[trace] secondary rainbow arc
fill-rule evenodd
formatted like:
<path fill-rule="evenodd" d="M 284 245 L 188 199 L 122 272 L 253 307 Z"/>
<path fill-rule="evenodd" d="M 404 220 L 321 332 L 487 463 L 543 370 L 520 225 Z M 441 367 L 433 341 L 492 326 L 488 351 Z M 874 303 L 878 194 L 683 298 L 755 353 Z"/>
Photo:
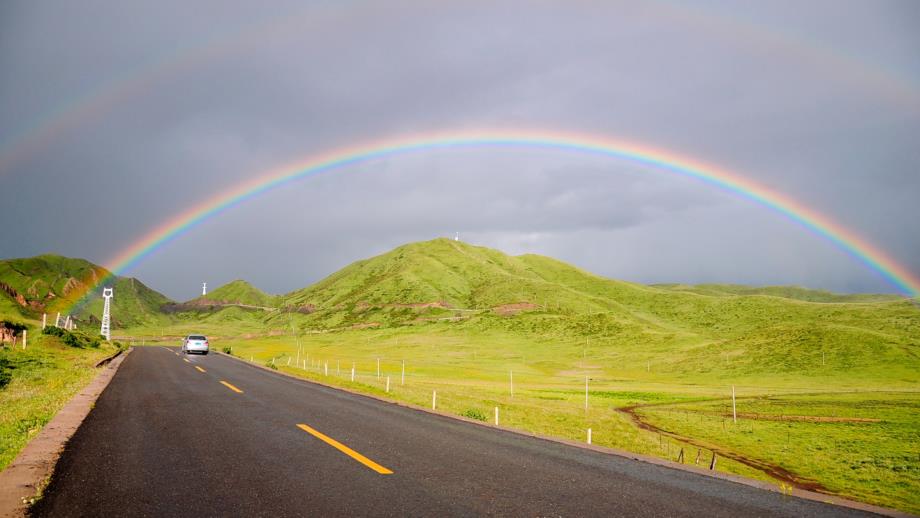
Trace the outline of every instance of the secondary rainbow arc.
<path fill-rule="evenodd" d="M 522 131 L 473 131 L 410 136 L 337 149 L 267 171 L 219 193 L 158 226 L 124 249 L 106 265 L 115 276 L 126 272 L 157 250 L 199 224 L 245 201 L 302 178 L 379 159 L 432 150 L 492 147 L 513 148 L 541 148 L 592 154 L 644 164 L 659 170 L 697 179 L 760 204 L 781 214 L 827 240 L 880 275 L 905 295 L 915 298 L 920 292 L 920 280 L 909 270 L 880 249 L 852 231 L 785 195 L 741 176 L 704 163 L 651 147 L 613 138 L 564 133 L 526 130 Z"/>

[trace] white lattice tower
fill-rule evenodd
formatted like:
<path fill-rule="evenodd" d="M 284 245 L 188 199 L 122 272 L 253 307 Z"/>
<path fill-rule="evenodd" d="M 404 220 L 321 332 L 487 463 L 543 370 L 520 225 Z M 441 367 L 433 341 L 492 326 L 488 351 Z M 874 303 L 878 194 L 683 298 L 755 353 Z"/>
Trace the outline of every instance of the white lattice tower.
<path fill-rule="evenodd" d="M 100 334 L 104 336 L 107 340 L 111 340 L 110 311 L 110 303 L 113 296 L 113 288 L 103 288 L 104 306 Z"/>
<path fill-rule="evenodd" d="M 207 294 L 207 283 L 205 282 L 203 283 L 202 284 L 202 296 L 208 295 Z"/>

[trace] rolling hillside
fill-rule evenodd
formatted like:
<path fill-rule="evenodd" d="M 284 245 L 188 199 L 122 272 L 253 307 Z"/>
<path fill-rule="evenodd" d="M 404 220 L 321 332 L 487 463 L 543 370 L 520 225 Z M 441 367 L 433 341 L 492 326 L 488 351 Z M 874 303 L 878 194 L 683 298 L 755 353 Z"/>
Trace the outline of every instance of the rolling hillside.
<path fill-rule="evenodd" d="M 106 269 L 85 260 L 48 254 L 29 258 L 0 260 L 0 311 L 9 314 L 17 313 L 23 317 L 40 319 L 42 313 L 54 314 L 59 311 L 66 312 L 88 289 L 111 274 Z M 163 323 L 166 318 L 159 308 L 170 301 L 167 297 L 151 289 L 136 279 L 117 277 L 114 282 L 115 296 L 113 300 L 113 323 L 116 327 L 132 325 Z M 98 323 L 101 316 L 103 303 L 100 297 L 94 297 L 85 305 L 75 310 L 74 316 L 80 322 L 87 325 Z M 101 292 L 101 287 L 96 287 L 93 292 Z"/>
<path fill-rule="evenodd" d="M 572 343 L 587 339 L 622 354 L 623 367 L 639 370 L 649 355 L 670 358 L 658 367 L 672 373 L 713 371 L 720 376 L 782 376 L 807 372 L 830 354 L 841 370 L 852 373 L 854 384 L 869 379 L 917 382 L 920 369 L 920 313 L 912 303 L 901 298 L 855 296 L 855 302 L 841 302 L 849 297 L 798 289 L 745 289 L 733 286 L 709 286 L 701 289 L 667 286 L 647 286 L 603 278 L 550 258 L 535 255 L 509 256 L 495 250 L 442 239 L 405 245 L 376 257 L 354 263 L 312 286 L 283 296 L 281 306 L 304 314 L 297 319 L 305 329 L 358 329 L 413 325 L 448 325 L 469 331 L 510 333 L 526 339 Z M 279 327 L 290 317 L 279 314 L 271 317 Z M 821 299 L 814 303 L 802 298 Z"/>

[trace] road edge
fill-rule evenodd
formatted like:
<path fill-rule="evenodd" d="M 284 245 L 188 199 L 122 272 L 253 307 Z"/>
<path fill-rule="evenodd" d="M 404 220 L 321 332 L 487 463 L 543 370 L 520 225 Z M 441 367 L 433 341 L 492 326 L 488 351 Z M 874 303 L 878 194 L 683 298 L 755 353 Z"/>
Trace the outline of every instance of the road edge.
<path fill-rule="evenodd" d="M 97 399 L 109 384 L 123 361 L 134 348 L 124 351 L 120 351 L 111 357 L 105 367 L 81 390 L 68 401 L 42 429 L 40 433 L 28 443 L 9 466 L 0 473 L 0 518 L 25 517 L 32 499 L 38 496 L 50 479 L 59 458 L 66 444 L 75 433 L 94 406 Z"/>
<path fill-rule="evenodd" d="M 267 367 L 221 351 L 210 351 L 271 373 L 305 383 L 309 383 L 425 413 L 509 433 L 625 458 L 654 465 L 732 482 L 751 487 L 776 493 L 783 493 L 778 486 L 762 481 L 728 473 L 713 471 L 621 449 L 594 445 L 562 438 L 541 435 L 518 429 L 499 426 L 461 416 L 439 411 L 413 404 L 364 393 L 310 379 Z M 879 515 L 900 518 L 909 518 L 917 516 L 906 512 L 848 499 L 832 495 L 794 488 L 786 490 L 785 495 L 856 510 L 874 513 Z"/>

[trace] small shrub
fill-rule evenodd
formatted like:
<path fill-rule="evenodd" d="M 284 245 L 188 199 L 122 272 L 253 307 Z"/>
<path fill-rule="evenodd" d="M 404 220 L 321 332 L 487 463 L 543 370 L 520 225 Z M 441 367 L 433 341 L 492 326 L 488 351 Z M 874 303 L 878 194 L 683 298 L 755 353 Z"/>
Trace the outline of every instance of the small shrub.
<path fill-rule="evenodd" d="M 43 330 L 43 334 L 59 337 L 63 343 L 71 347 L 78 348 L 97 348 L 100 344 L 100 339 L 104 339 L 104 337 L 92 337 L 79 331 L 70 331 L 54 326 L 48 326 Z"/>
<path fill-rule="evenodd" d="M 270 368 L 276 370 L 278 370 L 278 367 L 275 365 L 274 360 L 275 359 L 270 359 L 272 360 L 267 361 L 265 365 Z"/>
<path fill-rule="evenodd" d="M 468 409 L 461 414 L 461 415 L 465 417 L 481 421 L 486 421 L 486 417 L 483 412 L 477 409 Z"/>
<path fill-rule="evenodd" d="M 232 355 L 232 348 L 229 346 L 225 346 L 222 348 L 222 352 L 229 355 Z"/>

